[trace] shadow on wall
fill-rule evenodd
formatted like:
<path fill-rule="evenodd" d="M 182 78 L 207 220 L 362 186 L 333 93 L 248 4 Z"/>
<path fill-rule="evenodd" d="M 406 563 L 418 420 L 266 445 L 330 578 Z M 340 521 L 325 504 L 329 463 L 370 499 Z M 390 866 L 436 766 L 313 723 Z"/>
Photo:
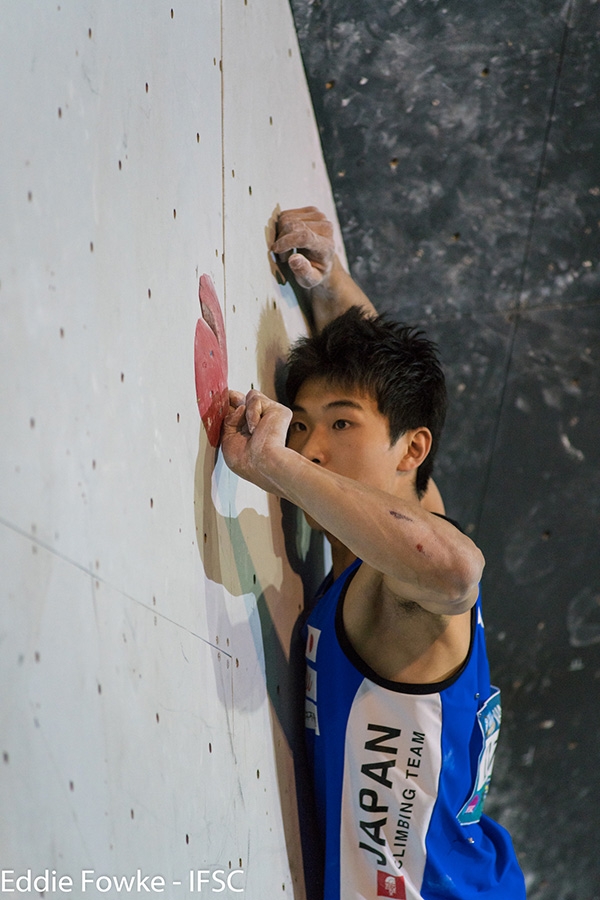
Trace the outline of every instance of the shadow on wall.
<path fill-rule="evenodd" d="M 250 712 L 263 702 L 265 684 L 273 714 L 273 740 L 288 857 L 296 888 L 303 879 L 298 830 L 298 816 L 306 816 L 304 787 L 300 793 L 300 812 L 294 782 L 302 778 L 298 765 L 304 746 L 304 653 L 300 638 L 301 627 L 324 571 L 323 538 L 308 527 L 301 512 L 291 504 L 268 494 L 268 517 L 251 508 L 244 508 L 238 514 L 233 505 L 230 488 L 227 493 L 228 515 L 219 511 L 213 500 L 234 476 L 228 472 L 220 451 L 212 449 L 202 427 L 195 473 L 194 501 L 197 542 L 206 578 L 243 604 L 245 615 L 230 617 L 221 591 L 206 592 L 209 635 L 227 634 L 236 655 L 257 660 L 255 674 L 235 678 L 238 659 L 232 658 L 233 674 L 231 687 L 222 681 L 222 672 L 215 672 L 223 706 Z M 273 399 L 279 399 L 277 389 L 290 343 L 280 311 L 274 305 L 261 313 L 257 336 L 257 367 L 260 390 Z"/>

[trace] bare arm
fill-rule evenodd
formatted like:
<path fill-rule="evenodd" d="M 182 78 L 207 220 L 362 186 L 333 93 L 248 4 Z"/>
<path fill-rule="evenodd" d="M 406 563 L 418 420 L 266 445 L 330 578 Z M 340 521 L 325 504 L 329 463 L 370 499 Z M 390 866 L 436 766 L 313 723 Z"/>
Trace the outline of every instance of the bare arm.
<path fill-rule="evenodd" d="M 331 222 L 315 207 L 309 207 L 282 211 L 277 222 L 277 238 L 272 247 L 273 252 L 288 264 L 298 284 L 306 294 L 312 309 L 317 331 L 351 307 L 357 305 L 373 315 L 377 314 L 374 306 L 342 265 L 335 251 L 333 239 L 333 228 Z"/>
<path fill-rule="evenodd" d="M 469 538 L 443 519 L 432 515 L 416 501 L 410 502 L 322 468 L 285 446 L 291 411 L 254 390 L 246 396 L 231 393 L 232 412 L 224 424 L 222 447 L 226 463 L 235 473 L 265 489 L 296 504 L 372 568 L 386 576 L 399 596 L 416 602 L 435 614 L 454 615 L 467 611 L 476 600 L 478 583 L 484 563 L 482 554 Z"/>
<path fill-rule="evenodd" d="M 277 224 L 277 238 L 271 249 L 289 265 L 297 282 L 307 296 L 312 309 L 317 332 L 352 306 L 356 305 L 373 315 L 377 315 L 377 311 L 367 296 L 343 267 L 334 249 L 332 224 L 315 206 L 281 211 Z M 420 500 L 423 508 L 432 512 L 445 514 L 444 503 L 437 485 L 430 479 L 426 493 Z"/>
<path fill-rule="evenodd" d="M 280 213 L 277 223 L 277 238 L 272 247 L 273 252 L 288 264 L 297 282 L 304 292 L 312 309 L 317 332 L 352 306 L 359 306 L 372 315 L 377 315 L 377 311 L 367 296 L 344 268 L 335 251 L 333 237 L 333 225 L 314 205 L 302 208 L 285 210 Z M 421 499 L 421 504 L 427 511 L 445 514 L 445 509 L 442 497 L 436 484 L 430 479 L 425 495 Z"/>

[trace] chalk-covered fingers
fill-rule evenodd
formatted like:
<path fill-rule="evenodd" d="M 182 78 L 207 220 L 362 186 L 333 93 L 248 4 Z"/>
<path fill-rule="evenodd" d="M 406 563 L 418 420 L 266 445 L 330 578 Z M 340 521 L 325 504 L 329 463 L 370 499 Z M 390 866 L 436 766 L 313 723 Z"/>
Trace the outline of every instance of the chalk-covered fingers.
<path fill-rule="evenodd" d="M 245 404 L 245 395 L 244 393 L 232 390 L 229 390 L 229 402 L 230 412 L 231 412 L 237 409 L 241 406 Z"/>
<path fill-rule="evenodd" d="M 280 255 L 284 254 L 295 246 L 301 247 L 306 245 L 300 239 L 304 237 L 307 242 L 306 246 L 310 246 L 315 240 L 320 238 L 332 241 L 333 233 L 333 225 L 320 210 L 313 206 L 280 211 L 276 225 L 277 235 L 273 250 Z"/>
<path fill-rule="evenodd" d="M 254 434 L 261 425 L 265 437 L 271 437 L 281 442 L 285 447 L 288 426 L 292 416 L 291 412 L 288 408 L 269 398 L 260 392 L 252 389 L 246 396 L 246 420 L 250 434 Z"/>
<path fill-rule="evenodd" d="M 335 256 L 332 224 L 322 212 L 312 205 L 304 208 L 285 210 L 280 213 L 277 224 L 277 238 L 271 248 L 283 261 L 288 263 L 299 285 L 305 289 L 312 289 L 327 279 L 331 271 Z"/>
<path fill-rule="evenodd" d="M 292 414 L 290 410 L 253 389 L 246 395 L 230 391 L 230 412 L 223 425 L 222 449 L 225 461 L 230 468 L 241 477 L 256 484 L 265 490 L 278 493 L 275 483 L 271 476 L 276 467 L 278 456 L 281 452 L 288 453 L 285 446 L 288 429 Z"/>

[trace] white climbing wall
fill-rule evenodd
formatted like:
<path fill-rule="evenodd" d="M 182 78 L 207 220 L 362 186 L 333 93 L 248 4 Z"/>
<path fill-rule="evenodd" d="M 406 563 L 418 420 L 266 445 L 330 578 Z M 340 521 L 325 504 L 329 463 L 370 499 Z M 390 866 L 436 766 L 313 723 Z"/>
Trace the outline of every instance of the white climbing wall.
<path fill-rule="evenodd" d="M 0 397 L 0 870 L 0 890 L 12 896 L 81 897 L 149 896 L 145 887 L 172 900 L 215 892 L 257 900 L 303 895 L 290 751 L 267 693 L 266 658 L 280 645 L 285 653 L 303 593 L 285 555 L 278 502 L 231 476 L 205 439 L 196 405 L 193 353 L 200 273 L 210 274 L 225 313 L 231 387 L 258 386 L 272 395 L 275 363 L 304 325 L 289 285 L 279 286 L 268 250 L 276 209 L 313 203 L 335 216 L 287 0 L 38 0 L 3 0 L 0 30 Z M 122 882 L 119 892 L 110 879 L 138 876 L 155 882 Z M 209 872 L 190 885 L 189 870 Z"/>

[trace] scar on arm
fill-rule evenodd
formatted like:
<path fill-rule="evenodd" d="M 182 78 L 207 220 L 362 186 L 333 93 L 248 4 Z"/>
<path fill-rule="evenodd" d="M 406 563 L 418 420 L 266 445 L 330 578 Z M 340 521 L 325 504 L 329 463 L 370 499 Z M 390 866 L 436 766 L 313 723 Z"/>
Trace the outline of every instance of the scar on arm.
<path fill-rule="evenodd" d="M 411 522 L 415 521 L 409 517 L 398 512 L 394 510 L 389 510 L 390 515 L 397 519 L 406 521 Z"/>
<path fill-rule="evenodd" d="M 389 510 L 390 515 L 397 519 L 407 521 L 412 523 L 414 520 L 409 517 L 394 510 Z M 426 555 L 422 544 L 418 543 L 416 546 L 417 551 Z"/>

